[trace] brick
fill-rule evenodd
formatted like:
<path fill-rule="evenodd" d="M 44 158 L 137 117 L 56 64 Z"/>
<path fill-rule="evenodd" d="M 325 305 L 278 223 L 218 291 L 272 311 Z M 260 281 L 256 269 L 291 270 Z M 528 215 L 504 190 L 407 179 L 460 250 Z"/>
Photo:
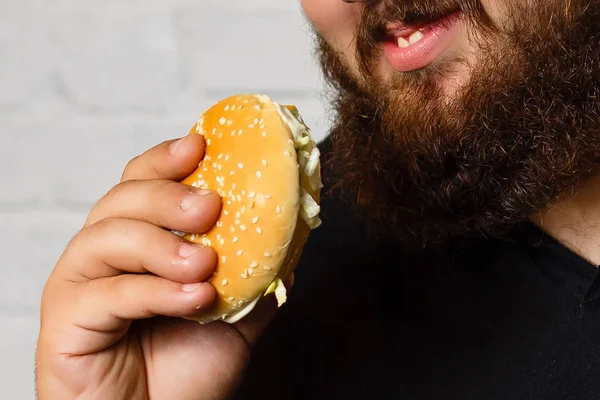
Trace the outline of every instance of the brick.
<path fill-rule="evenodd" d="M 4 119 L 4 131 L 9 134 L 0 136 L 0 180 L 5 184 L 0 192 L 0 203 L 34 203 L 49 204 L 62 203 L 68 205 L 72 203 L 90 205 L 96 201 L 107 191 L 119 181 L 123 168 L 131 158 L 162 141 L 187 134 L 196 117 L 196 113 L 180 117 L 164 118 L 125 114 L 121 115 L 83 114 L 79 115 L 68 111 L 58 109 L 45 115 L 13 115 Z"/>
<path fill-rule="evenodd" d="M 58 49 L 62 56 L 59 65 L 59 72 L 65 86 L 66 94 L 70 100 L 79 106 L 94 110 L 110 111 L 115 110 L 121 112 L 125 110 L 152 112 L 162 112 L 168 109 L 170 100 L 175 96 L 179 88 L 180 71 L 177 45 L 171 29 L 169 13 L 158 7 L 129 7 L 77 7 L 56 17 L 63 28 L 59 37 Z M 73 28 L 73 20 L 76 24 L 75 35 Z"/>
<path fill-rule="evenodd" d="M 82 226 L 85 220 L 85 213 L 55 212 L 39 212 L 32 212 L 0 213 L 0 236 L 2 240 L 2 251 L 4 270 L 4 277 L 0 282 L 0 310 L 5 313 L 25 314 L 33 317 L 37 317 L 42 291 L 47 279 L 67 244 Z"/>
<path fill-rule="evenodd" d="M 250 92 L 307 93 L 315 94 L 318 90 L 319 72 L 310 53 L 311 43 L 307 35 L 307 25 L 299 11 L 280 9 L 258 10 L 204 9 L 189 8 L 178 11 L 175 15 L 175 26 L 178 40 L 181 44 L 182 68 L 184 82 L 196 90 L 206 90 L 213 93 Z"/>
<path fill-rule="evenodd" d="M 20 315 L 15 315 L 11 316 L 0 316 L 0 324 L 3 328 L 0 332 L 0 373 L 0 387 L 2 387 L 2 399 L 35 400 L 35 395 L 34 375 L 35 365 L 35 351 L 37 338 L 39 330 L 39 324 L 37 318 Z"/>

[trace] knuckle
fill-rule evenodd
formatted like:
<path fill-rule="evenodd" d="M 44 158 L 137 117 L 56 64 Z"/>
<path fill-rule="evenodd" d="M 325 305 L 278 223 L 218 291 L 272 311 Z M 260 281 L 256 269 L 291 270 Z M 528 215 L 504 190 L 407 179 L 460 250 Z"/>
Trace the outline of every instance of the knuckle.
<path fill-rule="evenodd" d="M 78 236 L 82 239 L 86 240 L 86 242 L 94 242 L 98 238 L 102 238 L 110 234 L 114 227 L 114 226 L 118 224 L 118 218 L 112 217 L 107 217 L 101 219 L 94 223 L 86 227 L 80 232 Z"/>
<path fill-rule="evenodd" d="M 142 157 L 142 155 L 138 155 L 127 162 L 123 171 L 121 179 L 123 181 L 127 180 L 128 178 L 131 174 L 136 168 Z"/>

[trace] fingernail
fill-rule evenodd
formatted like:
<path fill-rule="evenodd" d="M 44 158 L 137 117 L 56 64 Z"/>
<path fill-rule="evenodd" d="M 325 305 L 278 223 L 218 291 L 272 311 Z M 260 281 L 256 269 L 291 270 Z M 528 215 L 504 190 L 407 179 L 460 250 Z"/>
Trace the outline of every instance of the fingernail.
<path fill-rule="evenodd" d="M 212 191 L 203 189 L 199 189 L 189 193 L 183 200 L 180 206 L 182 210 L 187 211 L 195 204 L 200 201 L 201 201 L 202 197 L 207 195 Z"/>
<path fill-rule="evenodd" d="M 179 255 L 184 258 L 188 258 L 192 256 L 202 249 L 204 246 L 194 244 L 184 243 L 180 246 L 179 251 Z"/>
<path fill-rule="evenodd" d="M 195 291 L 200 288 L 203 284 L 204 283 L 196 283 L 192 284 L 186 284 L 182 285 L 182 291 L 185 292 L 190 293 Z"/>
<path fill-rule="evenodd" d="M 171 155 L 175 155 L 177 151 L 177 150 L 186 138 L 187 137 L 184 137 L 172 143 L 169 147 L 169 152 Z"/>

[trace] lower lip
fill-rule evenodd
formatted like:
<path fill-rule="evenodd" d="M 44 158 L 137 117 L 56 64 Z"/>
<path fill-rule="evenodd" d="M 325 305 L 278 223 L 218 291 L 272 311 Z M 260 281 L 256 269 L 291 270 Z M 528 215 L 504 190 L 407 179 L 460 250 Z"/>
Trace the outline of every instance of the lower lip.
<path fill-rule="evenodd" d="M 446 19 L 443 24 L 434 24 L 430 27 L 425 26 L 422 30 L 424 37 L 419 41 L 414 44 L 404 48 L 399 47 L 397 42 L 392 40 L 385 42 L 384 46 L 386 59 L 394 69 L 400 72 L 411 72 L 428 66 L 444 53 L 453 41 L 459 29 L 461 19 L 459 14 L 454 14 Z"/>

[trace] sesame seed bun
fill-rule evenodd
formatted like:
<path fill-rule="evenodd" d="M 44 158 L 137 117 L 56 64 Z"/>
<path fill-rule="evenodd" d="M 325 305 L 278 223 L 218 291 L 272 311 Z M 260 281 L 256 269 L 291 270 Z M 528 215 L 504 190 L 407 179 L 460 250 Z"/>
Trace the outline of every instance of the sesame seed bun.
<path fill-rule="evenodd" d="M 275 292 L 280 305 L 286 300 L 283 282 L 294 270 L 310 231 L 319 225 L 319 200 L 321 185 L 318 148 L 294 107 L 279 105 L 264 95 L 238 95 L 220 101 L 203 114 L 189 133 L 205 136 L 206 150 L 205 157 L 195 172 L 183 180 L 184 184 L 217 191 L 222 198 L 223 206 L 217 224 L 207 234 L 185 234 L 185 239 L 213 247 L 218 254 L 218 266 L 210 281 L 216 289 L 217 297 L 212 307 L 190 318 L 203 323 L 219 320 L 234 323 L 249 313 L 263 295 Z"/>

